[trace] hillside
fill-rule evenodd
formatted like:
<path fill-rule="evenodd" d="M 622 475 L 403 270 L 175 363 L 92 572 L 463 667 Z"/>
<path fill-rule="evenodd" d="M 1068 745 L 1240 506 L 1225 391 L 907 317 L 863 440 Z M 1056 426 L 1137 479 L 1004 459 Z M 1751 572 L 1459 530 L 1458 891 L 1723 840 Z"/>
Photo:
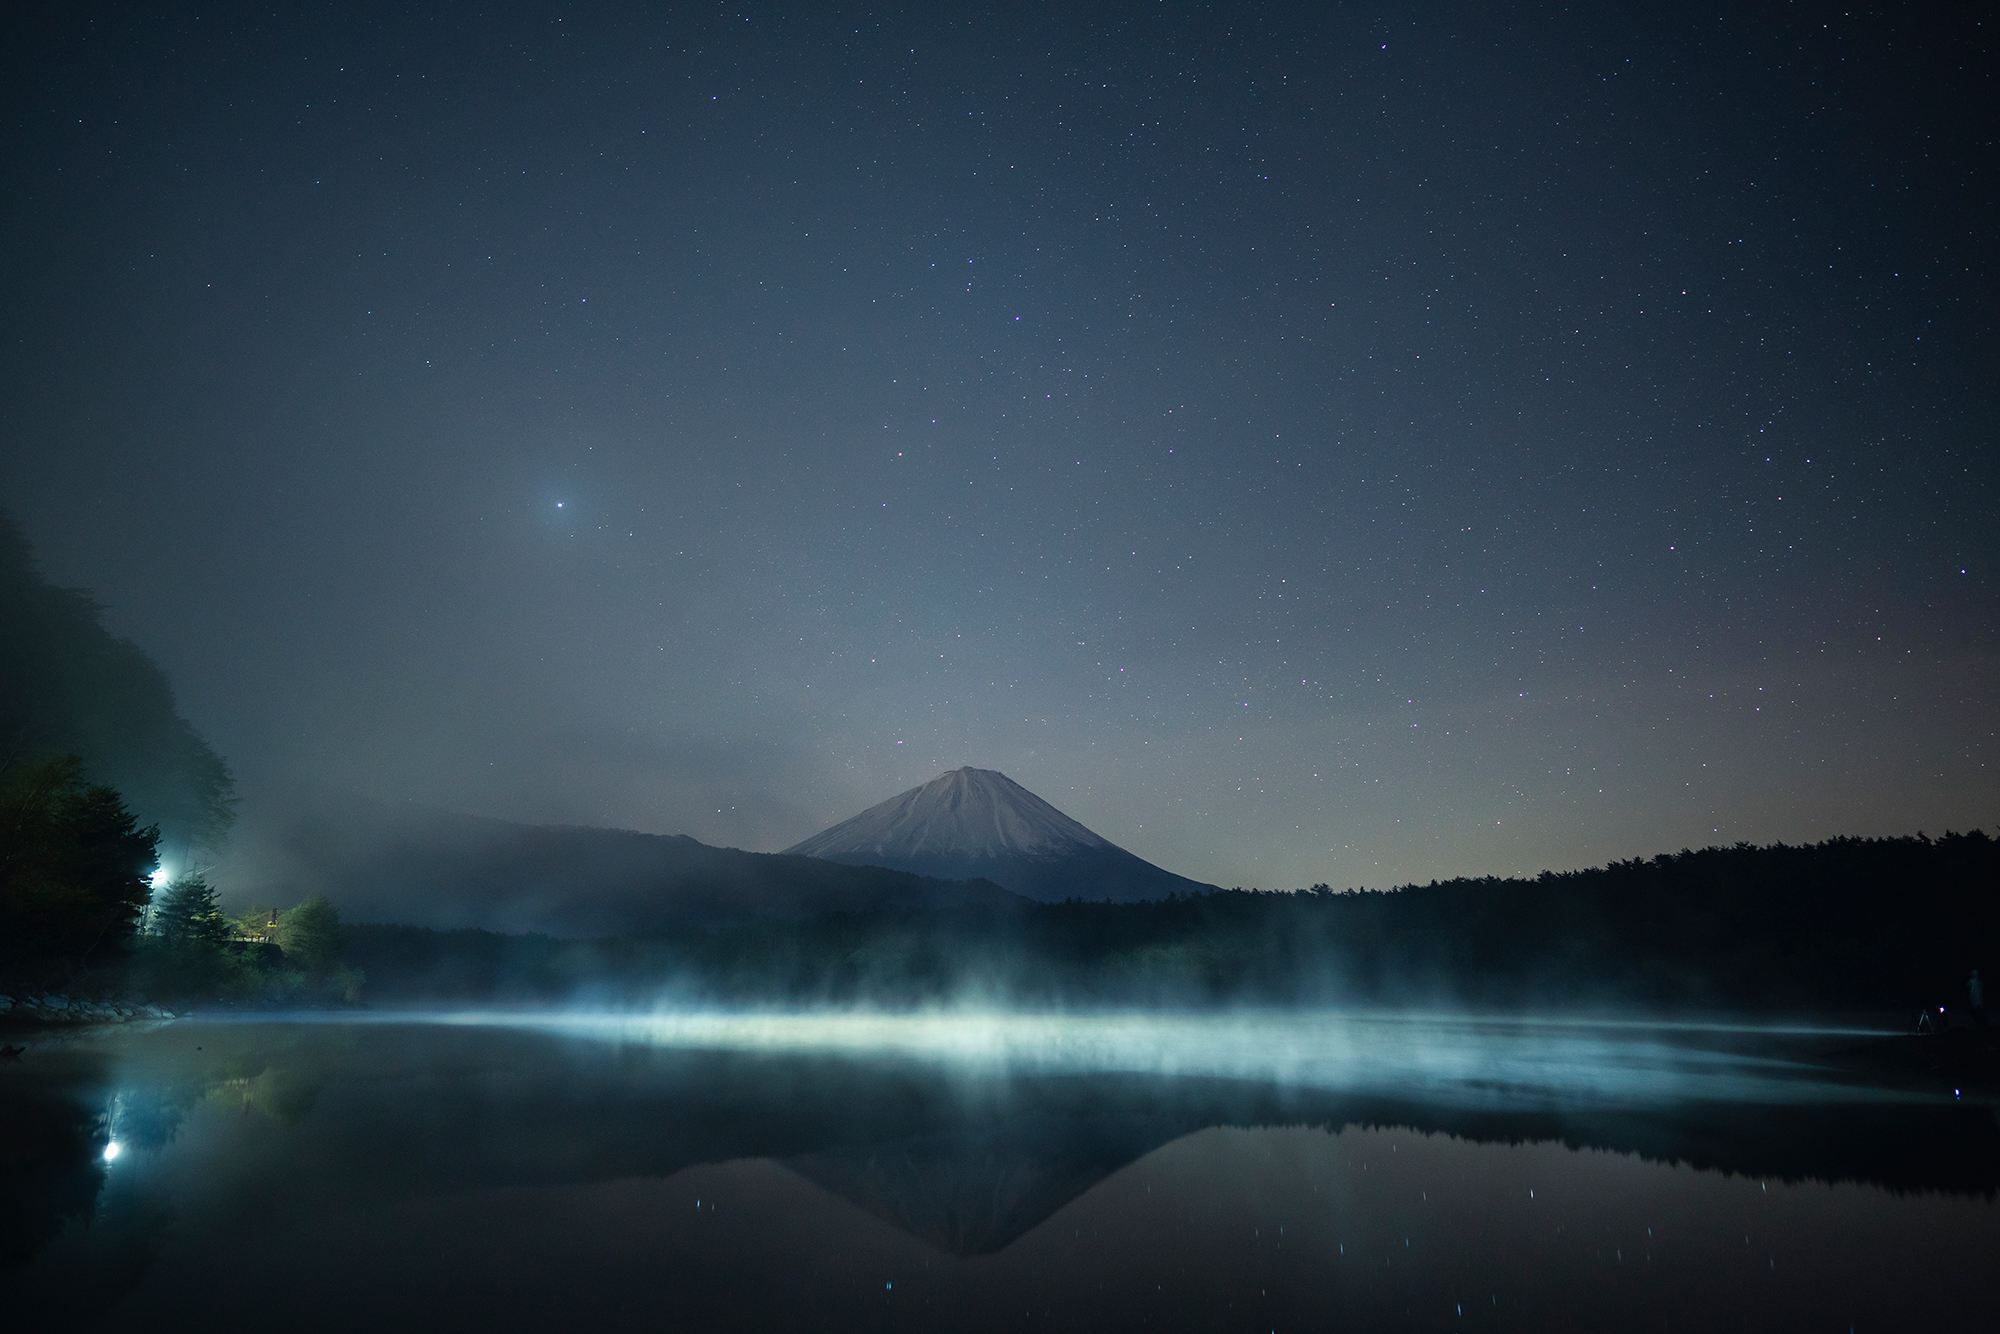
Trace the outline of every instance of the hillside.
<path fill-rule="evenodd" d="M 286 904 L 324 893 L 350 922 L 388 922 L 425 927 L 578 937 L 640 934 L 750 919 L 799 919 L 829 913 L 928 908 L 1004 907 L 1020 900 L 990 883 L 947 883 L 900 871 L 710 846 L 686 836 L 575 826 L 534 826 L 370 799 L 327 789 L 297 789 L 246 819 L 236 851 L 217 873 L 230 901 Z"/>

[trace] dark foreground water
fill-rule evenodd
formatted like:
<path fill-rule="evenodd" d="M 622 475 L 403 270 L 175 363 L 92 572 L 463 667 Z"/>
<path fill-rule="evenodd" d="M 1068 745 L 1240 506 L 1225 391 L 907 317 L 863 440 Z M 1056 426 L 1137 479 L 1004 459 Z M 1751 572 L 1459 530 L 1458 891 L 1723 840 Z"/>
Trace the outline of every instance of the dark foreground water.
<path fill-rule="evenodd" d="M 0 1068 L 0 1321 L 11 1329 L 399 1330 L 832 1329 L 1993 1329 L 2000 1320 L 2000 1138 L 1992 1107 L 1933 1093 L 1880 1091 L 1833 1072 L 1828 1034 L 1295 1015 L 1222 1018 L 734 1017 L 512 1019 L 462 1015 L 400 1020 L 202 1022 L 39 1044 Z"/>

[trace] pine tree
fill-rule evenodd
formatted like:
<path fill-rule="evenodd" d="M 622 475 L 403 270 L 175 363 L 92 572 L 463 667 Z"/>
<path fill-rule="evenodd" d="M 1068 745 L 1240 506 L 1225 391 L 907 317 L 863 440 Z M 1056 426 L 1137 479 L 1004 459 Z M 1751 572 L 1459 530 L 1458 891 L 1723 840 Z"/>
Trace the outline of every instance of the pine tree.
<path fill-rule="evenodd" d="M 81 960 L 128 939 L 147 900 L 147 875 L 154 863 L 158 830 L 139 826 L 114 789 L 86 782 L 82 764 L 74 755 L 22 766 L 0 766 L 0 961 L 37 957 Z"/>
<path fill-rule="evenodd" d="M 228 939 L 231 929 L 221 910 L 214 890 L 198 871 L 179 878 L 166 888 L 156 901 L 152 916 L 152 932 L 168 941 L 177 942 L 218 944 Z"/>

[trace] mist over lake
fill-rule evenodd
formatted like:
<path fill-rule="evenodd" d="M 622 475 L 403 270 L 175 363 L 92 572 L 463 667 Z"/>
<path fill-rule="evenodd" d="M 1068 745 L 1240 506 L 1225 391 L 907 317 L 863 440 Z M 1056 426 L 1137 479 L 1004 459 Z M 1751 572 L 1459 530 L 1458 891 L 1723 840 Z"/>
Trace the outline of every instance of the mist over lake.
<path fill-rule="evenodd" d="M 252 1015 L 46 1043 L 0 1080 L 10 1127 L 71 1128 L 63 1179 L 15 1205 L 3 1294 L 10 1310 L 59 1313 L 72 1328 L 257 1327 L 280 1309 L 289 1328 L 333 1330 L 427 1322 L 494 1328 L 1272 1328 L 1538 1329 L 1553 1324 L 1727 1328 L 1899 1328 L 1975 1323 L 1992 1296 L 1986 1262 L 1999 1238 L 2000 1133 L 1990 1107 L 1859 1080 L 1834 1057 L 1861 1034 L 1730 1026 L 1267 1012 L 1207 1016 L 508 1013 L 485 1011 L 306 1018 Z"/>

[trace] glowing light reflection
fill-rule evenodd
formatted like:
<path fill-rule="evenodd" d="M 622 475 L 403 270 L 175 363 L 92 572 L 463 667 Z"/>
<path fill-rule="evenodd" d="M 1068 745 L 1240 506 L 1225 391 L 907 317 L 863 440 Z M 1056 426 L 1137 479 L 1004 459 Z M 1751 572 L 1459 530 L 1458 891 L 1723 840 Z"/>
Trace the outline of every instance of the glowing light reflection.
<path fill-rule="evenodd" d="M 1254 1080 L 1317 1089 L 1408 1096 L 1480 1105 L 1569 1101 L 1649 1106 L 1685 1099 L 1752 1100 L 1783 1103 L 1901 1097 L 1827 1082 L 1809 1064 L 1736 1050 L 1735 1034 L 1801 1032 L 1694 1025 L 1273 1011 L 1217 1014 L 1044 1014 L 989 1010 L 888 1014 L 861 1011 L 771 1012 L 704 1011 L 507 1013 L 487 1011 L 400 1017 L 409 1021 L 532 1029 L 594 1040 L 668 1048 L 920 1061 L 979 1074 L 1127 1073 Z"/>

